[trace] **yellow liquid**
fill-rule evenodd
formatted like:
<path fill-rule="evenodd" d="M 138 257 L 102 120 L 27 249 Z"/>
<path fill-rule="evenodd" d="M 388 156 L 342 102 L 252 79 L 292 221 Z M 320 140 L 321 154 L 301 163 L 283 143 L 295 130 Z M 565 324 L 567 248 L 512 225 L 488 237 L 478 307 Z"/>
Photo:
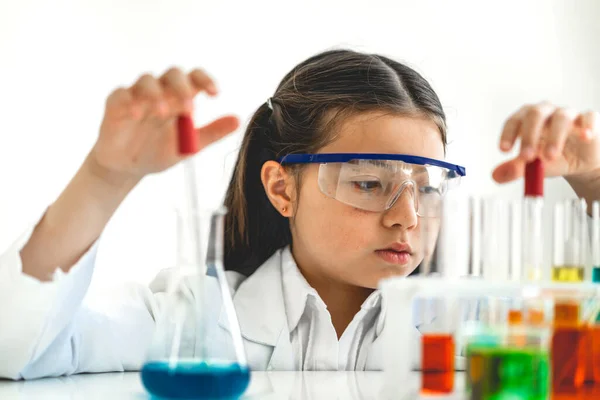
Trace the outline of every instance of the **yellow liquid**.
<path fill-rule="evenodd" d="M 558 282 L 580 282 L 584 281 L 584 267 L 578 266 L 557 266 L 552 268 L 552 280 Z"/>

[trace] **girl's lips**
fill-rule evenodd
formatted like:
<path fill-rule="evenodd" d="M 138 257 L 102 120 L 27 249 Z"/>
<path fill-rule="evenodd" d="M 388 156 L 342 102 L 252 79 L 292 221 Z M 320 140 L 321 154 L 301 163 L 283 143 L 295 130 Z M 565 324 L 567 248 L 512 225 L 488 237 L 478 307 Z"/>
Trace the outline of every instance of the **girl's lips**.
<path fill-rule="evenodd" d="M 407 251 L 398 251 L 390 249 L 383 249 L 381 250 L 376 250 L 375 253 L 382 259 L 386 262 L 393 264 L 402 265 L 408 264 L 412 255 Z"/>

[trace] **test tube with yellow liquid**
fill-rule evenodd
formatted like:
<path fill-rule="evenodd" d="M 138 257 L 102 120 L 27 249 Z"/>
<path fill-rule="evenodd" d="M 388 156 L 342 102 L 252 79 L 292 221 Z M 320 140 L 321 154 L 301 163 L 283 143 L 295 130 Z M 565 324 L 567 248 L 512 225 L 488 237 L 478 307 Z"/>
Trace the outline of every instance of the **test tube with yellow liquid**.
<path fill-rule="evenodd" d="M 586 210 L 587 206 L 585 200 L 581 199 L 575 199 L 562 201 L 554 205 L 553 224 L 553 251 L 552 280 L 556 282 L 583 282 L 585 277 L 586 253 L 587 248 L 586 243 L 588 239 Z"/>

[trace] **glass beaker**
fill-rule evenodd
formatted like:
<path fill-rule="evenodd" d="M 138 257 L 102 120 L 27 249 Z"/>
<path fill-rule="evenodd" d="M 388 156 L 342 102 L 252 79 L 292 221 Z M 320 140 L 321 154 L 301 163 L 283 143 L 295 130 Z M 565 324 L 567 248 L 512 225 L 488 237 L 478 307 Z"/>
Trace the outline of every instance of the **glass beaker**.
<path fill-rule="evenodd" d="M 550 367 L 549 342 L 550 330 L 546 328 L 519 326 L 492 327 L 481 325 L 474 325 L 466 329 L 465 334 L 467 366 L 466 377 L 467 399 L 502 399 L 507 398 L 541 400 L 547 399 L 550 392 Z"/>
<path fill-rule="evenodd" d="M 178 266 L 171 271 L 165 291 L 155 294 L 156 304 L 155 321 L 156 325 L 154 337 L 141 373 L 142 382 L 147 391 L 154 396 L 162 398 L 234 399 L 242 395 L 248 386 L 250 377 L 239 326 L 223 265 L 224 219 L 227 210 L 223 207 L 212 213 L 178 214 L 177 252 Z M 197 238 L 209 237 L 208 244 L 199 243 Z"/>

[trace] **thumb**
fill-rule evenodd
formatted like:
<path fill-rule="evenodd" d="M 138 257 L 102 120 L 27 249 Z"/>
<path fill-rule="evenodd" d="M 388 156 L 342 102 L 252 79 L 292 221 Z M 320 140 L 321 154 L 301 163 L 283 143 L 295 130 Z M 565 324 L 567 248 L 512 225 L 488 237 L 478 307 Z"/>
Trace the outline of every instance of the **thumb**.
<path fill-rule="evenodd" d="M 231 115 L 222 117 L 204 126 L 197 129 L 196 132 L 199 137 L 199 145 L 200 149 L 205 147 L 231 133 L 237 129 L 239 125 L 239 119 L 236 117 Z"/>
<path fill-rule="evenodd" d="M 516 158 L 503 163 L 496 167 L 492 174 L 494 180 L 499 183 L 507 183 L 515 180 L 520 178 L 524 175 L 525 163 L 522 159 Z"/>

